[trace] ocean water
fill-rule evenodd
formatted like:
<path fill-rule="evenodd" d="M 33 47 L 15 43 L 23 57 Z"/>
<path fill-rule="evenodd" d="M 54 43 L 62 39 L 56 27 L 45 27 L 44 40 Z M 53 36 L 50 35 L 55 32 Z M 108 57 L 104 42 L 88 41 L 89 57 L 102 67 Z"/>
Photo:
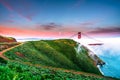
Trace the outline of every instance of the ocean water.
<path fill-rule="evenodd" d="M 95 46 L 89 46 L 95 54 L 97 54 L 106 64 L 103 66 L 98 68 L 102 71 L 103 75 L 117 78 L 120 78 L 120 43 L 104 43 L 106 44 L 99 46 L 101 45 Z"/>

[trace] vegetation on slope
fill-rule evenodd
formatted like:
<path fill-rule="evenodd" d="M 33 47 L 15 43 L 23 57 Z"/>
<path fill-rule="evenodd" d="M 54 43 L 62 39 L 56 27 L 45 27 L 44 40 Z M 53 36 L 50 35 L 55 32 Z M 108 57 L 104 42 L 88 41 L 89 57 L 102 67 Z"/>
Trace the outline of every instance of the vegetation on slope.
<path fill-rule="evenodd" d="M 87 49 L 86 49 L 82 47 L 81 46 L 81 50 L 78 54 L 74 48 L 78 46 L 76 42 L 72 40 L 66 39 L 61 39 L 59 40 L 49 40 L 33 41 L 27 42 L 22 45 L 15 48 L 9 51 L 5 52 L 5 54 L 4 55 L 8 57 L 11 60 L 15 60 L 23 62 L 29 62 L 33 64 L 39 64 L 43 65 L 48 66 L 56 67 L 69 69 L 81 71 L 92 73 L 99 74 L 101 74 L 97 67 L 96 66 L 95 64 L 94 66 L 94 62 L 88 55 Z"/>
<path fill-rule="evenodd" d="M 65 72 L 62 70 L 57 70 L 46 68 L 41 67 L 37 67 L 30 65 L 24 64 L 19 62 L 13 61 L 6 61 L 1 58 L 0 59 L 0 79 L 3 80 L 109 80 L 108 78 L 100 77 L 102 78 L 98 77 L 92 76 L 87 76 L 80 74 L 82 75 L 71 73 L 73 72 Z"/>
<path fill-rule="evenodd" d="M 20 44 L 19 42 L 3 42 L 5 43 L 1 42 L 0 43 L 0 51 L 2 51 L 6 49 L 14 46 Z"/>

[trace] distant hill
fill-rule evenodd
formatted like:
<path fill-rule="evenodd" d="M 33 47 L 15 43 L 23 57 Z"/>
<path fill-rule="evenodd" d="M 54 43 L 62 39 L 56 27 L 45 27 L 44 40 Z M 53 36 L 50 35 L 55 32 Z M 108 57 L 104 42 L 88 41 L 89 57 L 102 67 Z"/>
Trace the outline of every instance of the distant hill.
<path fill-rule="evenodd" d="M 0 34 L 0 42 L 17 42 L 15 38 L 2 36 Z"/>

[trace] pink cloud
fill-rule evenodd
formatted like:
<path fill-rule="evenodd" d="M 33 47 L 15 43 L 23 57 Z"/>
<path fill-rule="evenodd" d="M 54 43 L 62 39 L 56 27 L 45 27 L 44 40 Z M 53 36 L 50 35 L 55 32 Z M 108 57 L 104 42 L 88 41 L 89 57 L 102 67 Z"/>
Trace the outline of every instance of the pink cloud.
<path fill-rule="evenodd" d="M 9 16 L 10 18 L 14 18 L 15 16 L 11 14 Z"/>
<path fill-rule="evenodd" d="M 97 23 L 93 22 L 83 22 L 85 23 L 80 23 L 80 25 L 87 26 L 95 25 Z"/>
<path fill-rule="evenodd" d="M 64 31 L 69 32 L 77 32 L 75 33 L 80 32 L 88 32 L 92 30 L 91 26 L 95 25 L 97 23 L 95 22 L 85 22 L 75 25 L 62 25 L 54 23 L 42 24 L 34 24 L 36 25 L 32 28 L 35 30 L 39 30 L 48 31 L 61 32 L 66 32 Z"/>
<path fill-rule="evenodd" d="M 0 26 L 0 35 L 8 35 L 12 36 L 25 37 L 40 37 L 45 38 L 43 37 L 55 38 L 66 37 L 67 38 L 73 34 L 74 33 L 68 32 L 62 32 L 61 36 L 59 33 L 60 32 L 46 31 L 40 30 L 42 31 L 38 30 L 27 29 L 19 28 L 15 27 L 17 26 L 13 27 L 14 26 L 10 27 L 9 25 L 9 27 L 1 25 Z"/>
<path fill-rule="evenodd" d="M 13 20 L 6 20 L 6 22 L 12 23 L 16 21 Z"/>
<path fill-rule="evenodd" d="M 10 11 L 14 11 L 11 5 L 6 2 L 2 0 L 0 0 L 0 1 L 3 5 L 5 7 Z"/>
<path fill-rule="evenodd" d="M 118 26 L 119 27 L 115 26 L 108 26 L 110 27 L 107 26 L 103 28 L 97 28 L 89 32 L 88 33 L 88 34 L 95 35 L 108 36 L 120 36 L 120 27 Z"/>
<path fill-rule="evenodd" d="M 50 30 L 56 31 L 54 30 L 60 29 L 61 25 L 59 25 L 55 23 L 49 23 L 47 24 L 36 24 L 35 29 L 40 30 L 42 29 L 43 30 L 51 31 Z"/>
<path fill-rule="evenodd" d="M 32 21 L 32 16 L 34 15 L 30 15 L 28 12 L 26 16 L 21 13 L 24 13 L 24 11 L 20 11 L 19 9 L 15 10 L 13 7 L 13 5 L 12 7 L 9 3 L 2 0 L 0 0 L 1 4 L 9 11 L 11 12 L 14 11 L 22 18 L 23 18 L 29 21 Z M 12 15 L 9 17 L 14 17 Z M 27 11 L 28 11 L 28 9 L 24 10 Z M 22 4 L 21 5 L 22 7 Z"/>
<path fill-rule="evenodd" d="M 28 21 L 32 21 L 31 17 L 27 16 L 29 17 L 24 16 L 22 13 L 18 12 L 18 15 L 22 18 L 26 19 Z"/>

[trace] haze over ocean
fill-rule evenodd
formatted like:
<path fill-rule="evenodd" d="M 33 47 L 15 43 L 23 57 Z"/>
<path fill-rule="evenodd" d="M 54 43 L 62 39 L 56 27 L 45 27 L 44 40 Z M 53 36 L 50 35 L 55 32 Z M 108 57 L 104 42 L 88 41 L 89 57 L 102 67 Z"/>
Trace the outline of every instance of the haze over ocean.
<path fill-rule="evenodd" d="M 110 43 L 110 41 L 106 43 L 103 44 L 105 45 L 95 46 L 88 46 L 91 47 L 91 48 L 94 52 L 96 54 L 104 61 L 105 61 L 106 64 L 104 66 L 100 67 L 100 69 L 103 73 L 103 75 L 108 76 L 119 78 L 120 78 L 120 73 L 119 75 L 120 71 L 120 64 L 119 66 L 120 58 L 120 51 L 119 46 L 120 48 L 120 42 L 118 42 L 115 40 L 111 41 Z"/>

